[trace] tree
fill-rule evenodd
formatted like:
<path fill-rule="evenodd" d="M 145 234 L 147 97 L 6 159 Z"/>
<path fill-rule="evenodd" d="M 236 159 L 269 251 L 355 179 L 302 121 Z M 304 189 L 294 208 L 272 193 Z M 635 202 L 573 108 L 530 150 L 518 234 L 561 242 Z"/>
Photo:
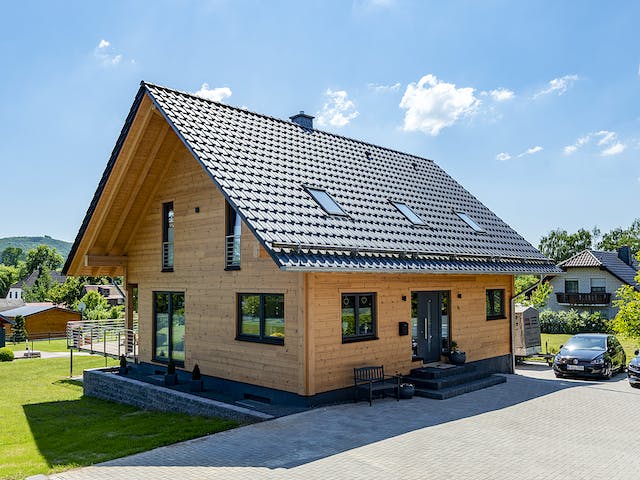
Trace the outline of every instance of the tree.
<path fill-rule="evenodd" d="M 49 293 L 53 285 L 53 281 L 47 268 L 43 268 L 38 278 L 32 287 L 25 286 L 23 289 L 23 299 L 27 302 L 44 302 L 50 300 Z"/>
<path fill-rule="evenodd" d="M 626 246 L 630 247 L 634 255 L 640 253 L 640 218 L 634 220 L 632 224 L 629 228 L 625 229 L 618 227 L 603 235 L 602 239 L 598 244 L 598 248 L 609 251 L 616 251 L 619 247 Z"/>
<path fill-rule="evenodd" d="M 18 247 L 6 247 L 0 255 L 1 264 L 2 263 L 7 266 L 18 266 L 19 261 L 23 258 L 24 254 L 23 250 Z"/>
<path fill-rule="evenodd" d="M 23 315 L 17 315 L 14 320 L 13 331 L 13 336 L 14 342 L 20 342 L 28 340 L 28 333 L 26 328 L 26 324 Z"/>
<path fill-rule="evenodd" d="M 634 287 L 629 285 L 623 285 L 616 291 L 616 298 L 612 303 L 619 309 L 617 314 L 612 321 L 612 327 L 614 332 L 634 338 L 640 338 L 640 292 L 636 291 Z M 640 270 L 635 278 L 640 284 Z M 637 254 L 638 259 L 640 262 L 640 254 Z"/>
<path fill-rule="evenodd" d="M 546 256 L 552 259 L 556 262 L 561 262 L 584 250 L 592 247 L 593 241 L 593 234 L 585 229 L 579 229 L 576 233 L 570 234 L 565 230 L 561 229 L 551 230 L 548 235 L 542 237 L 538 249 Z"/>
<path fill-rule="evenodd" d="M 17 267 L 10 266 L 0 265 L 0 298 L 5 298 L 11 285 L 17 282 L 19 278 L 19 271 Z"/>
<path fill-rule="evenodd" d="M 539 309 L 545 308 L 549 297 L 552 292 L 553 287 L 547 282 L 541 284 L 526 295 L 521 295 L 516 298 L 516 301 L 524 305 L 529 305 Z M 515 279 L 515 292 L 517 293 L 522 292 L 539 282 L 539 277 L 532 275 L 518 275 Z"/>
<path fill-rule="evenodd" d="M 101 320 L 110 318 L 110 308 L 108 302 L 101 294 L 96 291 L 89 291 L 73 306 L 76 310 L 79 302 L 83 302 L 86 306 L 84 314 L 84 317 L 90 320 Z"/>
<path fill-rule="evenodd" d="M 44 269 L 49 270 L 56 270 L 62 266 L 63 260 L 62 256 L 58 254 L 55 248 L 52 248 L 47 245 L 39 245 L 37 248 L 28 250 L 24 266 L 24 276 L 28 275 L 35 270 L 42 272 Z"/>
<path fill-rule="evenodd" d="M 80 277 L 67 277 L 64 283 L 60 284 L 55 284 L 48 292 L 49 299 L 56 304 L 64 304 L 67 308 L 71 308 L 78 303 L 80 298 L 81 298 L 84 285 Z"/>

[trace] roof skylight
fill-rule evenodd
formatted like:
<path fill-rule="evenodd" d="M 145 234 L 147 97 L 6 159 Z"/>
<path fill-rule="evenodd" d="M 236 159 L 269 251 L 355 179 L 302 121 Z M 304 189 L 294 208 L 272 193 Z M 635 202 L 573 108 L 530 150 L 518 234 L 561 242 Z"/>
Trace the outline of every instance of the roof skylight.
<path fill-rule="evenodd" d="M 465 212 L 459 211 L 455 211 L 456 215 L 462 220 L 477 233 L 486 233 L 486 230 L 482 227 L 467 214 Z"/>
<path fill-rule="evenodd" d="M 333 198 L 324 190 L 312 188 L 307 187 L 306 189 L 308 192 L 319 205 L 324 210 L 331 215 L 341 215 L 346 216 L 347 214 Z"/>
<path fill-rule="evenodd" d="M 391 202 L 410 222 L 415 225 L 427 225 L 410 207 L 403 203 L 399 202 Z"/>

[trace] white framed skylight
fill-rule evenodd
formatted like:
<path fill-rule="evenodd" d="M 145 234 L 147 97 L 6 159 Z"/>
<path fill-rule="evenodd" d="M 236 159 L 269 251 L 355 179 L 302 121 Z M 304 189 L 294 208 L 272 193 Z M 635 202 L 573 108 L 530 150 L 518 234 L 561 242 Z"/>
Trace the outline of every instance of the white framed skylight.
<path fill-rule="evenodd" d="M 409 206 L 404 203 L 391 201 L 392 204 L 409 220 L 412 224 L 417 225 L 425 226 L 428 224 L 418 216 Z"/>
<path fill-rule="evenodd" d="M 461 211 L 455 211 L 456 215 L 462 220 L 477 233 L 486 233 L 486 230 L 482 227 L 466 213 Z"/>
<path fill-rule="evenodd" d="M 308 187 L 305 187 L 307 191 L 323 210 L 331 215 L 336 215 L 347 216 L 347 214 L 341 207 L 325 190 Z"/>

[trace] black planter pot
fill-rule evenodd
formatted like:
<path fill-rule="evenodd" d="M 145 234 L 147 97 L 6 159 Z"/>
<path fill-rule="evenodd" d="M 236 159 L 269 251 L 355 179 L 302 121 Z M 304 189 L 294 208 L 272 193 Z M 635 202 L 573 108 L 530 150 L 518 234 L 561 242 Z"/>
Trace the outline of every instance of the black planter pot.
<path fill-rule="evenodd" d="M 466 360 L 466 353 L 464 352 L 451 352 L 449 358 L 450 363 L 456 365 L 461 365 L 465 364 Z"/>
<path fill-rule="evenodd" d="M 189 382 L 189 391 L 192 392 L 202 392 L 204 388 L 203 387 L 203 381 L 202 379 L 198 380 L 194 380 L 192 378 Z"/>
<path fill-rule="evenodd" d="M 413 396 L 415 392 L 415 387 L 414 385 L 409 383 L 405 383 L 400 385 L 399 398 L 402 399 L 411 399 Z"/>
<path fill-rule="evenodd" d="M 118 367 L 118 374 L 122 376 L 123 376 L 127 375 L 128 371 L 128 367 Z"/>
<path fill-rule="evenodd" d="M 164 375 L 164 385 L 167 386 L 173 386 L 177 385 L 177 374 L 168 374 L 168 373 Z"/>

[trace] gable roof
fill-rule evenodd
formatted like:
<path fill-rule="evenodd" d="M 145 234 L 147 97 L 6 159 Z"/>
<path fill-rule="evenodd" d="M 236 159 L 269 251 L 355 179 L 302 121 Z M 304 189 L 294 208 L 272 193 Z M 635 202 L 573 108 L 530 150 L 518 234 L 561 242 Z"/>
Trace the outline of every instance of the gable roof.
<path fill-rule="evenodd" d="M 623 282 L 640 290 L 640 284 L 634 280 L 638 272 L 632 267 L 628 265 L 620 259 L 617 252 L 597 251 L 587 249 L 558 264 L 558 266 L 564 270 L 571 268 L 584 268 L 588 267 L 595 268 L 600 268 L 609 272 Z"/>
<path fill-rule="evenodd" d="M 40 271 L 36 269 L 27 277 L 13 284 L 10 288 L 19 288 L 24 289 L 25 287 L 30 288 L 34 286 L 40 275 Z M 61 273 L 57 271 L 49 271 L 50 279 L 55 283 L 64 283 L 67 277 Z"/>
<path fill-rule="evenodd" d="M 320 270 L 415 271 L 473 273 L 557 273 L 555 265 L 430 160 L 326 132 L 304 128 L 297 124 L 222 104 L 181 92 L 143 82 L 64 268 L 66 272 L 92 215 L 142 97 L 147 95 L 185 145 L 282 270 Z M 328 215 L 309 195 L 307 188 L 326 190 L 348 215 Z M 406 203 L 428 226 L 415 226 L 393 205 L 392 201 Z M 477 233 L 457 215 L 457 211 L 470 215 L 487 233 Z"/>

